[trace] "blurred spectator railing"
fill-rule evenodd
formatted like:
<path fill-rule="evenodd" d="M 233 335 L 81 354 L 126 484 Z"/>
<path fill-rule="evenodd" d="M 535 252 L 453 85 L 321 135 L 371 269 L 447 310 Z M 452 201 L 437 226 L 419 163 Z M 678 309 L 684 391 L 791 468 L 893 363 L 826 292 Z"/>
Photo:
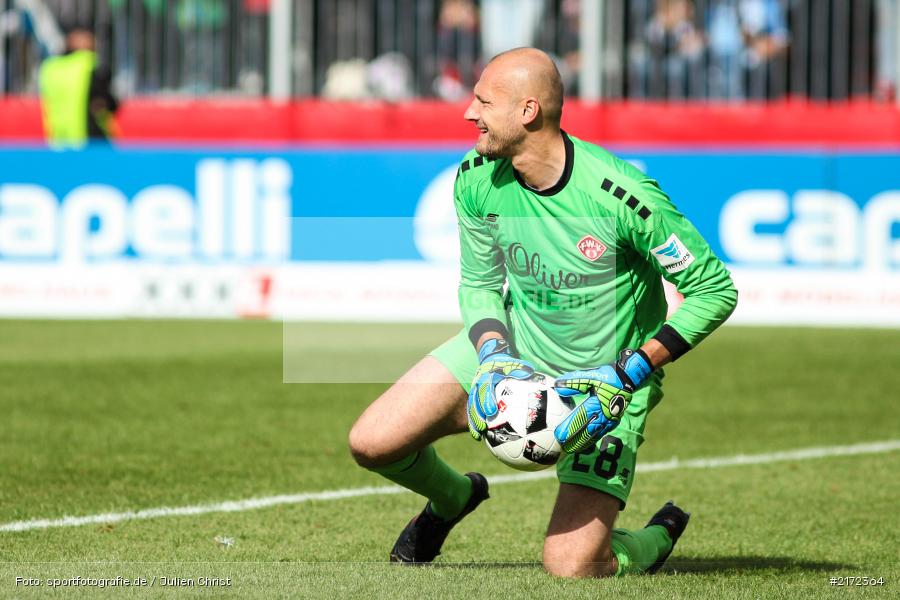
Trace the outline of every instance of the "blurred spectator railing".
<path fill-rule="evenodd" d="M 95 31 L 98 54 L 111 66 L 117 91 L 124 96 L 159 93 L 201 95 L 226 92 L 260 95 L 266 92 L 270 0 L 0 0 L 0 94 L 37 93 L 37 67 L 41 59 L 59 50 L 59 44 L 50 42 L 69 26 L 85 26 Z M 42 13 L 52 15 L 52 24 L 40 27 Z"/>
<path fill-rule="evenodd" d="M 895 99 L 900 65 L 898 43 L 900 0 L 0 0 L 0 94 L 35 94 L 37 67 L 43 57 L 59 51 L 61 33 L 68 25 L 88 25 L 96 32 L 99 54 L 110 64 L 119 95 L 270 95 L 277 98 L 314 96 L 352 100 L 379 98 L 394 101 L 418 97 L 435 97 L 452 101 L 467 97 L 486 59 L 504 49 L 530 44 L 544 49 L 557 58 L 569 94 L 589 99 L 733 100 L 796 97 L 830 100 L 857 98 Z"/>
<path fill-rule="evenodd" d="M 790 96 L 827 100 L 842 100 L 854 97 L 890 98 L 895 95 L 897 76 L 896 46 L 898 33 L 897 0 L 601 0 L 605 7 L 605 28 L 599 34 L 604 37 L 606 51 L 620 58 L 605 68 L 603 96 L 621 98 L 707 99 L 724 100 L 747 99 L 769 99 Z"/>

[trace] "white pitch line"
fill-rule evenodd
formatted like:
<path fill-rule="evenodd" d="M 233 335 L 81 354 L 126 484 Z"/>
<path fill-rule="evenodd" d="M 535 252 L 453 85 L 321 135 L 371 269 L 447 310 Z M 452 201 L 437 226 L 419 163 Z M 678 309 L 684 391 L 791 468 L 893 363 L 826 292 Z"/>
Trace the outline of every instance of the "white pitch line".
<path fill-rule="evenodd" d="M 247 499 L 210 504 L 178 507 L 162 507 L 142 510 L 81 516 L 68 516 L 57 519 L 42 519 L 11 522 L 0 525 L 0 532 L 17 532 L 62 527 L 72 527 L 93 524 L 107 524 L 125 521 L 226 512 L 240 512 L 280 505 L 298 504 L 313 501 L 327 501 L 358 497 L 407 493 L 406 489 L 396 486 L 364 487 Z M 684 469 L 707 469 L 813 459 L 829 457 L 885 453 L 900 450 L 900 440 L 884 441 L 843 446 L 815 447 L 786 451 L 758 454 L 681 460 L 674 458 L 667 461 L 637 464 L 636 471 L 643 473 Z M 492 476 L 488 478 L 491 485 L 495 485 L 553 478 L 557 474 L 552 470 L 538 472 Z"/>

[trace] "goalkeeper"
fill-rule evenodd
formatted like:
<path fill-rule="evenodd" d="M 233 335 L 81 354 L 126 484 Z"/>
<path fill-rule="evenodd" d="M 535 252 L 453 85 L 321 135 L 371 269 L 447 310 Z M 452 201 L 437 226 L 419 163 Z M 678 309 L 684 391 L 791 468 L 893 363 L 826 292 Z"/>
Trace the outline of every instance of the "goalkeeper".
<path fill-rule="evenodd" d="M 436 455 L 432 442 L 467 429 L 478 439 L 496 408 L 492 385 L 503 376 L 526 378 L 534 370 L 554 375 L 558 391 L 582 401 L 554 433 L 566 452 L 557 464 L 559 488 L 544 544 L 543 559 L 546 571 L 559 576 L 605 576 L 659 570 L 687 525 L 689 514 L 669 502 L 640 531 L 614 528 L 615 519 L 628 500 L 647 416 L 662 398 L 663 366 L 696 346 L 730 315 L 738 298 L 728 272 L 693 226 L 681 215 L 657 183 L 632 165 L 559 129 L 564 94 L 558 71 L 547 55 L 535 49 L 516 49 L 497 56 L 486 66 L 465 115 L 480 131 L 475 149 L 466 155 L 459 168 L 454 191 L 461 243 L 461 280 L 459 297 L 465 329 L 419 362 L 365 411 L 350 431 L 350 449 L 359 464 L 429 499 L 424 510 L 404 528 L 390 555 L 394 562 L 420 563 L 433 561 L 452 527 L 488 497 L 487 481 L 478 473 L 459 474 Z M 685 301 L 668 319 L 662 278 L 675 285 Z"/>

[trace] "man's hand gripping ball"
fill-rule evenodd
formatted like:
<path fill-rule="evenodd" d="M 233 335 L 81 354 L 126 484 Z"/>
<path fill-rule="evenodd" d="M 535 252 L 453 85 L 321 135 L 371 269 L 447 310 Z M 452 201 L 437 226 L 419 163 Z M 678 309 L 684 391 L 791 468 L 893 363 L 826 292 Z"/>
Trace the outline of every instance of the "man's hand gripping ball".
<path fill-rule="evenodd" d="M 622 351 L 614 363 L 587 370 L 567 372 L 557 377 L 554 388 L 561 396 L 566 397 L 587 394 L 587 399 L 577 406 L 554 430 L 554 434 L 564 451 L 568 453 L 585 451 L 618 425 L 630 402 L 634 391 L 644 383 L 652 370 L 649 359 L 643 351 L 626 349 Z"/>
<path fill-rule="evenodd" d="M 528 379 L 534 372 L 534 367 L 528 362 L 515 357 L 510 352 L 509 345 L 504 339 L 494 338 L 486 341 L 481 347 L 478 354 L 480 362 L 468 398 L 468 424 L 470 433 L 474 439 L 479 440 L 487 427 L 487 420 L 497 414 L 498 408 L 495 392 L 496 385 L 505 378 Z"/>

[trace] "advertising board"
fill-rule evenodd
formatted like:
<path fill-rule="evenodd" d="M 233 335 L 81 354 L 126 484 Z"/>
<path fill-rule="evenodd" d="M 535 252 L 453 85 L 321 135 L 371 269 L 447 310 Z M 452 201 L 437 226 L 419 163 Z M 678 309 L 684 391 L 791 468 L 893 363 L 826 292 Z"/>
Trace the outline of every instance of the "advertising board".
<path fill-rule="evenodd" d="M 292 319 L 377 320 L 455 320 L 458 246 L 451 188 L 463 148 L 426 148 L 347 148 L 311 147 L 273 152 L 154 148 L 92 148 L 77 152 L 5 148 L 0 151 L 0 314 L 7 316 L 107 317 L 114 316 L 268 317 Z M 900 325 L 900 178 L 895 174 L 900 154 L 886 153 L 671 150 L 619 152 L 655 178 L 731 269 L 742 296 L 733 322 L 784 324 L 839 324 Z"/>

